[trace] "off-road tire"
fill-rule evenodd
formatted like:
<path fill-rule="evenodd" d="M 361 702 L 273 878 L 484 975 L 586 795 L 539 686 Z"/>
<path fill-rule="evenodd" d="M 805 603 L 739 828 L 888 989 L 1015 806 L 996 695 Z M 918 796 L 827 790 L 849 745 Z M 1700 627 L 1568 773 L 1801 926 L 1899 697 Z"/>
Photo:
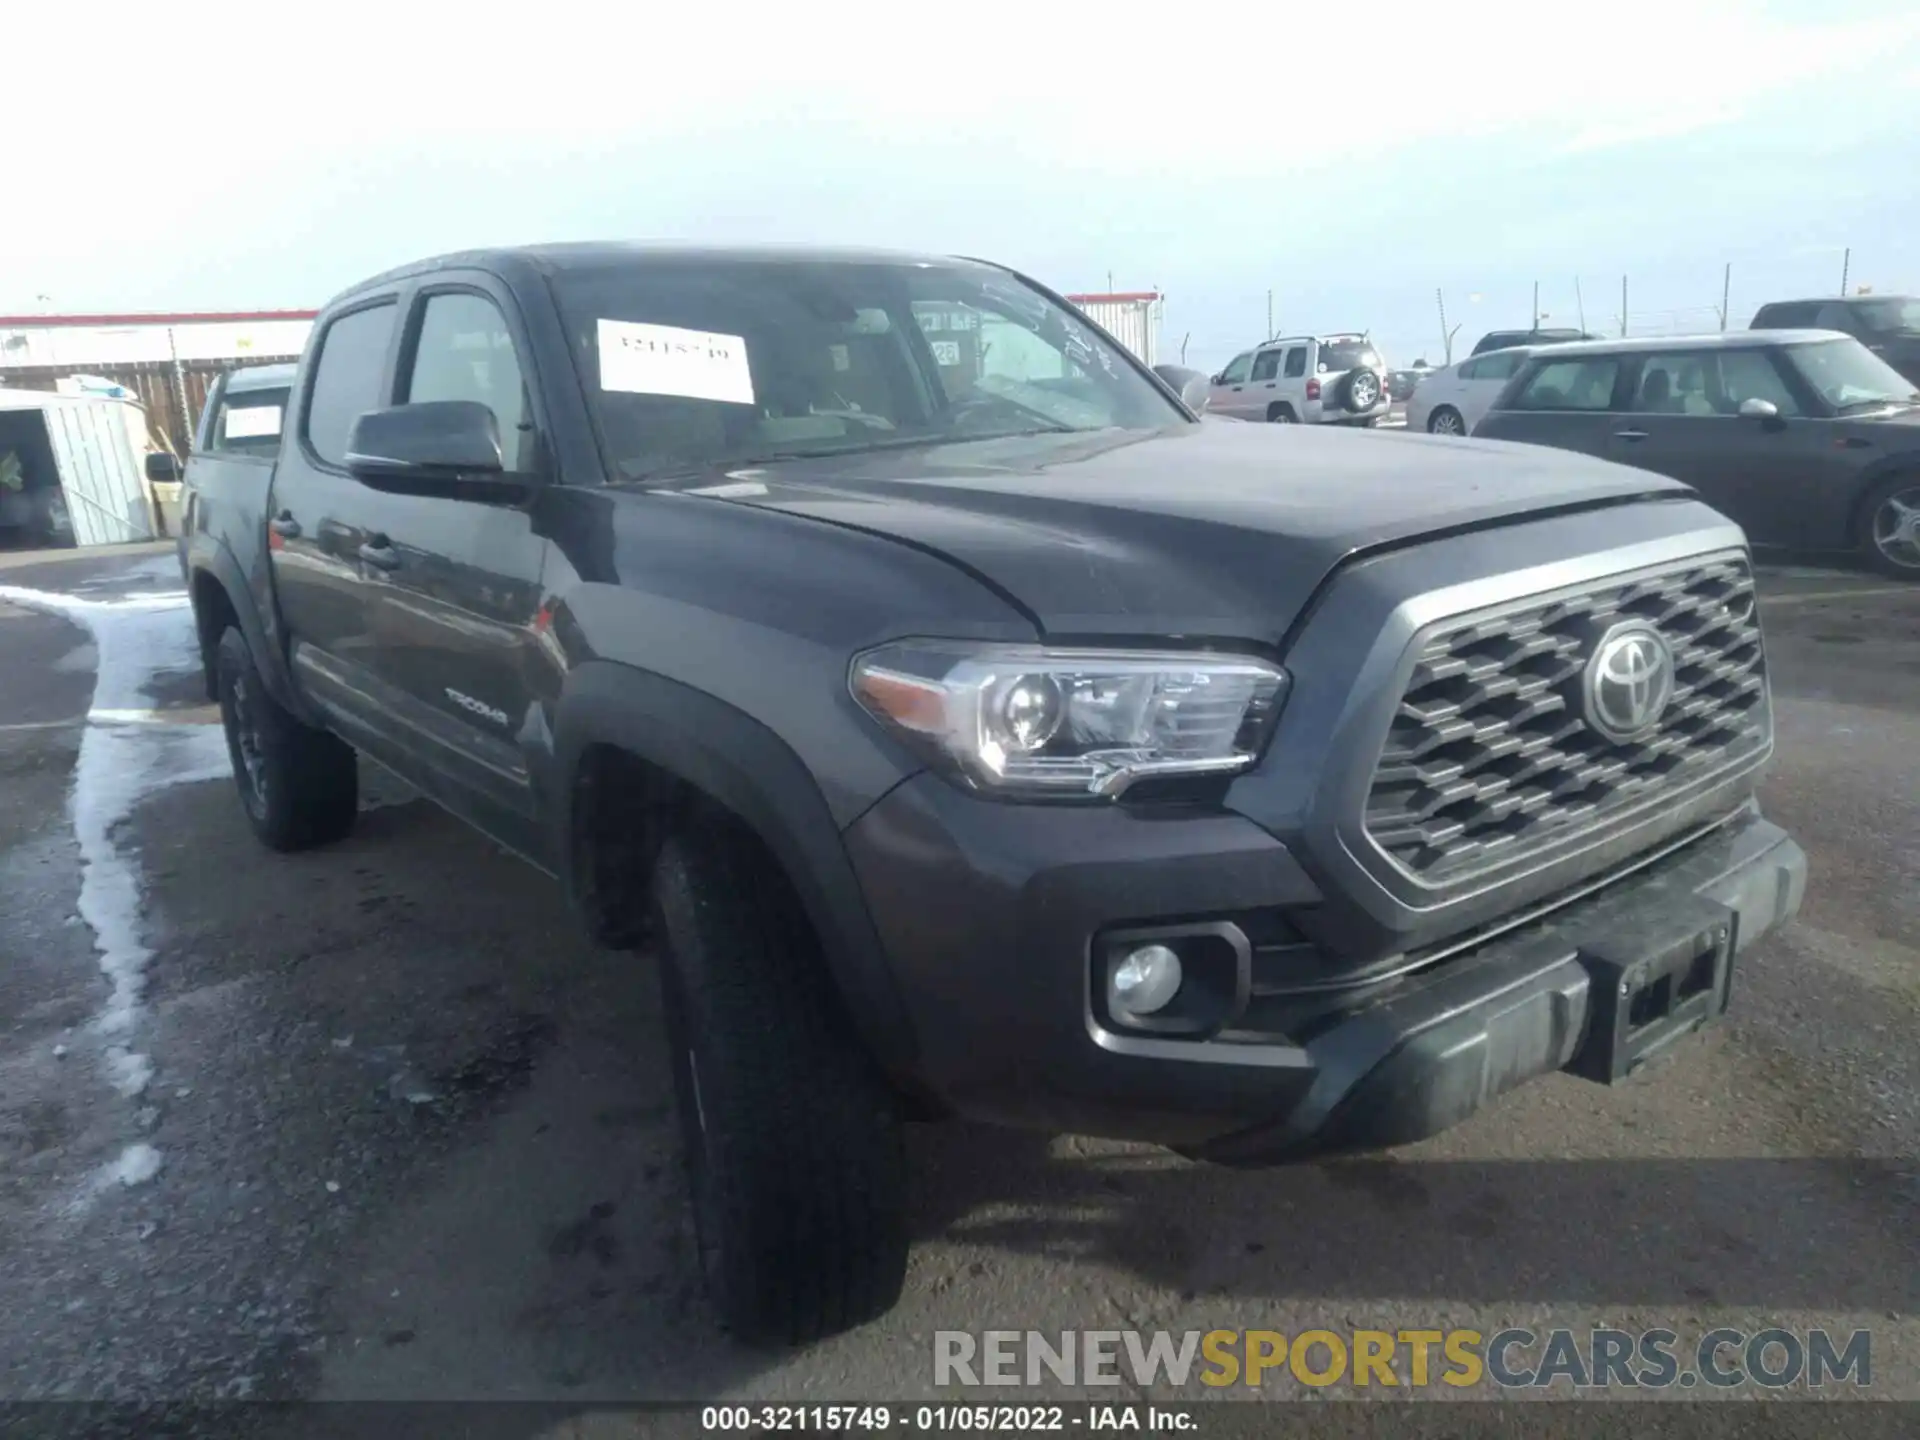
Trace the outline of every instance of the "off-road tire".
<path fill-rule="evenodd" d="M 244 637 L 237 627 L 226 628 L 215 650 L 216 692 L 237 786 L 247 819 L 260 841 L 275 851 L 290 852 L 317 847 L 339 840 L 351 831 L 358 812 L 357 763 L 354 751 L 336 736 L 303 724 L 282 707 L 266 690 Z"/>
<path fill-rule="evenodd" d="M 757 839 L 724 815 L 704 812 L 689 817 L 662 845 L 652 880 L 669 1040 L 702 1272 L 711 1301 L 734 1339 L 753 1346 L 801 1345 L 854 1327 L 888 1312 L 900 1296 L 907 1260 L 905 1159 L 900 1105 L 855 1035 L 835 995 L 806 916 L 784 875 Z"/>

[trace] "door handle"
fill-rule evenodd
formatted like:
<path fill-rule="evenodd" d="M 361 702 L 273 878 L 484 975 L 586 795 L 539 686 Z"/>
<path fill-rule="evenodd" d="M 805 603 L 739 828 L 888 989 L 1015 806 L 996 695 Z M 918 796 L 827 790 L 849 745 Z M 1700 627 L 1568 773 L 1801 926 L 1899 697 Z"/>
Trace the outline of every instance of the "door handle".
<path fill-rule="evenodd" d="M 283 511 L 269 520 L 269 529 L 275 534 L 284 538 L 295 538 L 301 534 L 301 526 L 289 511 Z"/>
<path fill-rule="evenodd" d="M 1637 442 L 1648 438 L 1648 432 L 1629 429 L 1615 432 L 1615 437 L 1627 441 Z"/>
<path fill-rule="evenodd" d="M 400 555 L 383 536 L 360 545 L 358 552 L 360 559 L 368 566 L 383 571 L 391 571 L 399 568 L 401 561 Z"/>
<path fill-rule="evenodd" d="M 1264 388 L 1271 389 L 1276 388 L 1276 382 L 1272 382 L 1270 381 L 1265 384 Z"/>

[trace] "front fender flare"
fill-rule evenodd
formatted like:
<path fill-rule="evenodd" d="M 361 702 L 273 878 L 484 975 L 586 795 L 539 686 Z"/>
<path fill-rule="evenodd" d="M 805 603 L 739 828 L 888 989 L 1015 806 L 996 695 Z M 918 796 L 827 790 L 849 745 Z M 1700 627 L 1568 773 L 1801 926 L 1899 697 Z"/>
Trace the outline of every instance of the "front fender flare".
<path fill-rule="evenodd" d="M 586 749 L 599 744 L 622 750 L 677 778 L 729 811 L 758 835 L 785 869 L 813 925 L 840 996 L 875 1061 L 898 1078 L 910 1078 L 918 1049 L 911 1023 L 841 835 L 821 791 L 803 762 L 776 733 L 738 708 L 669 678 L 612 661 L 594 660 L 570 669 L 555 707 L 549 781 L 552 854 L 559 858 L 570 884 L 577 883 L 572 852 L 574 785 Z"/>

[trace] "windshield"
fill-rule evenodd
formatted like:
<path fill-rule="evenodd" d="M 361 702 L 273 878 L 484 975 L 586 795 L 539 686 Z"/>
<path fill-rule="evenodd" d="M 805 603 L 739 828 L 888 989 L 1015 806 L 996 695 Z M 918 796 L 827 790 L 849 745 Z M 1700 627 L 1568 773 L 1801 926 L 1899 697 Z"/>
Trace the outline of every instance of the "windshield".
<path fill-rule="evenodd" d="M 1075 315 L 1002 271 L 961 261 L 947 264 L 651 259 L 603 269 L 562 271 L 554 286 L 611 476 L 632 480 L 714 466 L 1025 434 L 1161 428 L 1191 422 L 1117 350 Z"/>
<path fill-rule="evenodd" d="M 1914 385 L 1854 339 L 1847 339 L 1786 348 L 1792 363 L 1830 406 L 1843 413 L 1894 403 L 1920 403 Z"/>
<path fill-rule="evenodd" d="M 1858 309 L 1865 328 L 1874 333 L 1912 332 L 1920 334 L 1920 299 L 1889 299 L 1859 302 Z"/>

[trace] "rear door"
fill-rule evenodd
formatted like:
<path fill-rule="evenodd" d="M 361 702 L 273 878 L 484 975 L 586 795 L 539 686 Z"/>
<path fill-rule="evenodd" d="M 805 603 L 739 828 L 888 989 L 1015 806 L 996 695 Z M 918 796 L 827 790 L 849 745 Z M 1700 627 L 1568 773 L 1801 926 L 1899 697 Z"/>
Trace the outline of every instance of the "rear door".
<path fill-rule="evenodd" d="M 351 424 L 362 412 L 383 405 L 390 390 L 390 360 L 398 332 L 398 293 L 389 292 L 358 299 L 324 319 L 301 372 L 293 420 L 283 438 L 268 502 L 268 541 L 279 613 L 290 638 L 289 659 L 302 691 L 357 741 L 378 725 L 364 597 L 361 551 L 376 529 L 379 496 L 349 476 L 344 464 Z"/>
<path fill-rule="evenodd" d="M 1477 427 L 1475 433 L 1493 438 L 1539 444 L 1597 456 L 1607 456 L 1612 435 L 1622 417 L 1613 411 L 1615 396 L 1628 369 L 1628 357 L 1616 354 L 1568 355 L 1548 352 L 1523 363 L 1510 393 L 1502 394 Z"/>
<path fill-rule="evenodd" d="M 1792 543 L 1822 475 L 1833 467 L 1823 421 L 1809 416 L 1770 348 L 1653 351 L 1640 358 L 1636 372 L 1628 378 L 1628 398 L 1612 437 L 1611 458 L 1691 484 L 1705 501 L 1743 525 L 1758 544 Z M 1773 421 L 1740 416 L 1739 405 L 1749 398 L 1771 402 L 1780 414 Z"/>
<path fill-rule="evenodd" d="M 1247 418 L 1264 420 L 1271 405 L 1278 399 L 1279 373 L 1283 352 L 1277 349 L 1267 349 L 1256 353 L 1248 378 L 1244 394 Z"/>
<path fill-rule="evenodd" d="M 522 733 L 530 721 L 537 614 L 547 542 L 534 533 L 528 508 L 474 500 L 371 493 L 372 530 L 361 553 L 368 624 L 367 674 L 413 781 L 514 849 L 537 856 L 541 844 Z M 395 403 L 470 399 L 489 406 L 499 427 L 503 467 L 512 474 L 538 475 L 544 465 L 524 332 L 510 295 L 488 275 L 459 273 L 436 277 L 410 296 L 396 370 Z"/>

